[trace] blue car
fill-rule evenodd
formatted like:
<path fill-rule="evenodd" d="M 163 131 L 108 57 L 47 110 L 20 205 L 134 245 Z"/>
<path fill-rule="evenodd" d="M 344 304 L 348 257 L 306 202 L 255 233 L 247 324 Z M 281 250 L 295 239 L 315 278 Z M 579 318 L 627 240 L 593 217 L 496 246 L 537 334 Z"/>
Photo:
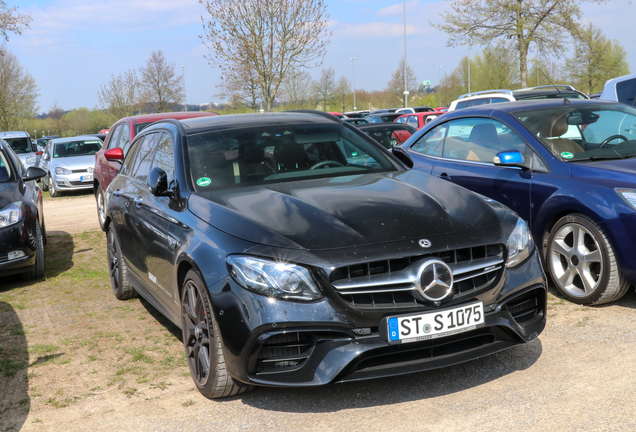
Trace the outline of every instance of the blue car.
<path fill-rule="evenodd" d="M 413 135 L 403 146 L 413 158 L 416 169 L 465 187 L 504 204 L 516 212 L 529 223 L 535 241 L 539 244 L 544 265 L 559 291 L 570 301 L 590 305 L 612 302 L 622 297 L 631 285 L 636 284 L 636 144 L 636 108 L 619 103 L 587 100 L 541 100 L 479 106 L 446 114 Z"/>

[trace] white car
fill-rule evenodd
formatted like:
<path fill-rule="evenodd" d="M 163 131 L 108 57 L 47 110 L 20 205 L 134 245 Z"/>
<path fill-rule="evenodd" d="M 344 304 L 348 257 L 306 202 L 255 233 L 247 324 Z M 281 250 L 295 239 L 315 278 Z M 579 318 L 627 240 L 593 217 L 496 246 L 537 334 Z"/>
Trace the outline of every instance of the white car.
<path fill-rule="evenodd" d="M 635 101 L 636 89 L 636 74 L 631 74 L 608 80 L 605 84 L 604 89 L 599 99 L 621 102 L 632 106 L 636 105 Z"/>
<path fill-rule="evenodd" d="M 496 90 L 489 90 L 470 93 L 459 96 L 459 98 L 451 103 L 448 109 L 448 112 L 463 108 L 485 104 L 513 101 L 516 100 L 511 90 L 503 90 L 500 89 Z"/>
<path fill-rule="evenodd" d="M 14 131 L 10 132 L 0 132 L 0 138 L 9 144 L 9 145 L 17 155 L 26 169 L 32 166 L 38 166 L 39 161 L 39 157 L 42 153 L 36 155 L 37 148 L 32 142 L 30 136 L 27 132 L 19 131 Z"/>

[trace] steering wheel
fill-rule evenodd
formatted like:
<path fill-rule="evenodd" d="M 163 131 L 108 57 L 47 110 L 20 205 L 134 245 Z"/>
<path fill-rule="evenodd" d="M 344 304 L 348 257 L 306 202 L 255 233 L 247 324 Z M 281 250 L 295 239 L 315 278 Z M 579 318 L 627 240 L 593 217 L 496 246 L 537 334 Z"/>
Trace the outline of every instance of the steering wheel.
<path fill-rule="evenodd" d="M 605 139 L 598 148 L 602 148 L 610 142 L 615 139 L 621 138 L 624 141 L 628 141 L 628 140 L 625 136 L 618 134 L 614 135 L 613 135 Z"/>
<path fill-rule="evenodd" d="M 316 169 L 321 167 L 330 166 L 338 166 L 343 167 L 344 165 L 337 161 L 331 160 L 326 160 L 317 163 L 310 167 L 311 170 Z"/>

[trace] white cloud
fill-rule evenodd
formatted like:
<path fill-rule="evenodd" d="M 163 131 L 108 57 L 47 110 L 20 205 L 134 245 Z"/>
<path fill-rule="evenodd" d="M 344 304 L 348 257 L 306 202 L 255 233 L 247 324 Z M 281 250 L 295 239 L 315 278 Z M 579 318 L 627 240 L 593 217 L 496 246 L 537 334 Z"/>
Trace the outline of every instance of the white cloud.
<path fill-rule="evenodd" d="M 342 36 L 349 37 L 364 37 L 365 39 L 372 38 L 381 38 L 391 36 L 399 36 L 404 34 L 404 25 L 402 24 L 387 23 L 381 22 L 373 22 L 375 23 L 352 24 L 343 24 L 337 27 L 337 29 Z M 408 35 L 423 34 L 423 29 L 417 26 L 407 24 L 406 29 Z"/>
<path fill-rule="evenodd" d="M 398 15 L 402 15 L 404 10 L 404 5 L 401 3 L 393 5 L 381 9 L 376 12 L 376 16 L 381 17 L 393 16 Z M 408 15 L 412 14 L 421 9 L 420 7 L 421 5 L 419 1 L 415 0 L 406 3 L 406 11 Z"/>

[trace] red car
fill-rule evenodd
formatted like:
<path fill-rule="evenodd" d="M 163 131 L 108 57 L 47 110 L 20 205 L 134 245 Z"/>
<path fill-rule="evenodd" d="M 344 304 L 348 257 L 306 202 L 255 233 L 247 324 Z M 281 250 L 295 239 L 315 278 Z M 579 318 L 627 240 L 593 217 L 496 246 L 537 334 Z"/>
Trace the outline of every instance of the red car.
<path fill-rule="evenodd" d="M 98 218 L 101 229 L 104 229 L 105 216 L 104 211 L 104 198 L 106 189 L 111 182 L 117 175 L 121 167 L 121 161 L 112 160 L 107 160 L 104 154 L 105 151 L 116 148 L 121 148 L 124 158 L 128 151 L 131 143 L 137 134 L 147 126 L 156 121 L 167 119 L 175 119 L 179 120 L 196 117 L 215 116 L 220 114 L 212 112 L 201 112 L 193 111 L 191 112 L 179 112 L 148 114 L 123 118 L 118 121 L 110 128 L 102 149 L 95 154 L 95 161 L 93 183 L 93 188 L 97 204 Z"/>
<path fill-rule="evenodd" d="M 440 112 L 434 111 L 427 112 L 422 112 L 410 114 L 406 114 L 399 117 L 394 120 L 394 123 L 404 123 L 412 126 L 419 129 L 434 120 L 441 115 Z"/>

